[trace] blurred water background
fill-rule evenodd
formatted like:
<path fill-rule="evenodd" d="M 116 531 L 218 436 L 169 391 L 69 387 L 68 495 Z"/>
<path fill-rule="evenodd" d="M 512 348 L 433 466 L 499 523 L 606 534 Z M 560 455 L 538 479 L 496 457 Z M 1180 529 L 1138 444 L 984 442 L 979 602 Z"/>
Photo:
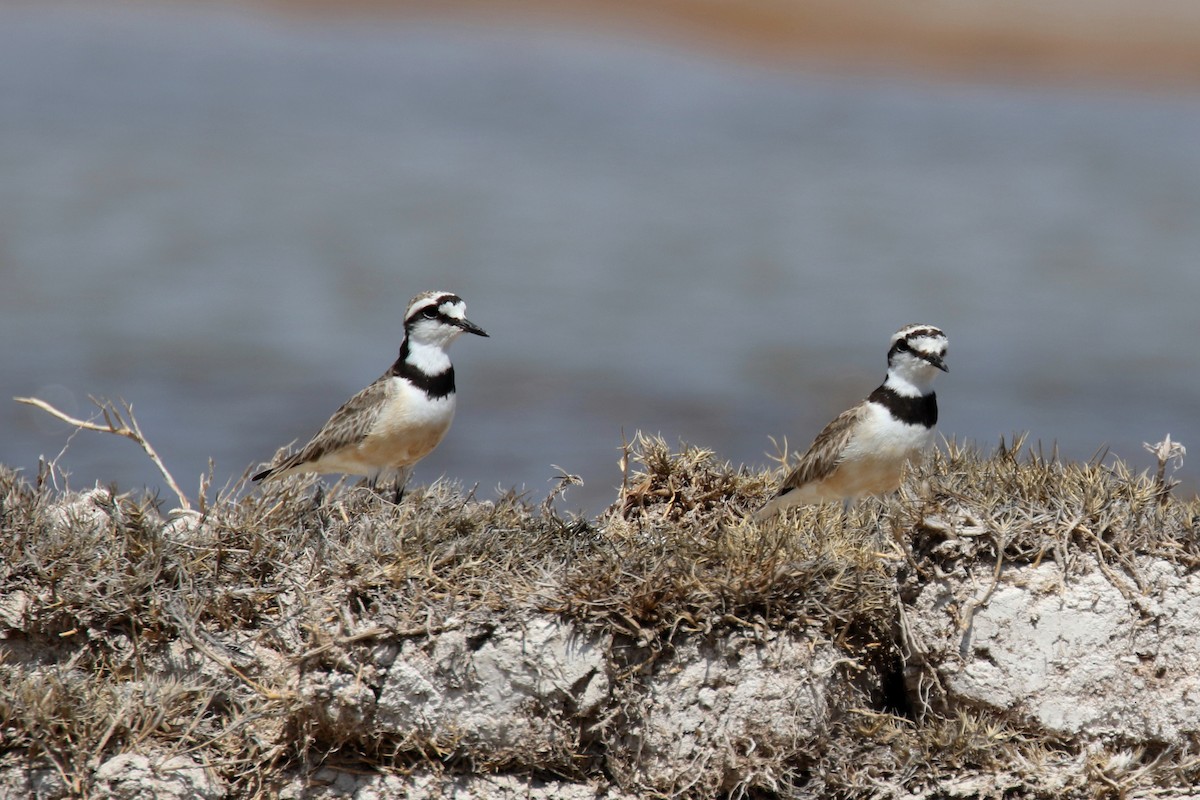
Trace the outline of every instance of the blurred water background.
<path fill-rule="evenodd" d="M 991 449 L 1001 435 L 1022 431 L 1081 460 L 1106 447 L 1141 470 L 1154 462 L 1141 446 L 1170 433 L 1200 456 L 1200 94 L 1035 81 L 943 80 L 886 69 L 817 70 L 729 57 L 682 44 L 566 27 L 349 16 L 334 18 L 210 4 L 0 4 L 0 462 L 35 473 L 39 456 L 54 458 L 69 440 L 69 427 L 7 398 L 35 394 L 74 414 L 90 415 L 89 394 L 130 400 L 145 432 L 189 493 L 213 459 L 218 487 L 295 438 L 303 443 L 344 399 L 391 365 L 409 297 L 427 288 L 457 291 L 491 339 L 461 339 L 450 352 L 458 370 L 459 414 L 443 445 L 416 468 L 416 483 L 447 476 L 488 495 L 514 486 L 541 500 L 559 466 L 585 479 L 562 505 L 595 513 L 614 499 L 622 437 L 641 430 L 708 447 L 735 463 L 766 465 L 771 434 L 802 448 L 827 420 L 880 382 L 888 336 L 906 322 L 934 322 L 949 332 L 951 372 L 939 380 L 943 433 Z M 159 475 L 130 441 L 80 432 L 59 460 L 75 489 L 115 481 L 122 489 L 161 488 Z M 1194 460 L 1180 471 L 1188 492 L 1196 489 Z"/>

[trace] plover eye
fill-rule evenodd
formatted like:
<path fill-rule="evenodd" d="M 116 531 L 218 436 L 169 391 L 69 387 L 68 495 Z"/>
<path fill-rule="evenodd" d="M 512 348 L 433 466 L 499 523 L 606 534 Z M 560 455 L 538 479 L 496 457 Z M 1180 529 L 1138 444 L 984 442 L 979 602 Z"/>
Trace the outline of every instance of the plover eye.
<path fill-rule="evenodd" d="M 435 319 L 438 315 L 438 309 L 434 306 L 429 306 L 422 310 L 422 317 L 429 319 Z"/>
<path fill-rule="evenodd" d="M 907 340 L 901 340 L 896 344 L 896 349 L 901 352 L 906 352 L 912 350 Z"/>

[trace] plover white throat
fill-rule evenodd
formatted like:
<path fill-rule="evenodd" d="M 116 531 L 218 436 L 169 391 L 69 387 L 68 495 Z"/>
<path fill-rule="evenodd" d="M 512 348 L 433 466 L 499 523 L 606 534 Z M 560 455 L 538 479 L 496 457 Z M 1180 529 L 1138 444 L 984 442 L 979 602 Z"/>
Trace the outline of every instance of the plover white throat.
<path fill-rule="evenodd" d="M 887 378 L 867 399 L 839 415 L 819 433 L 794 469 L 784 479 L 776 495 L 756 515 L 760 520 L 790 507 L 887 493 L 898 489 L 904 464 L 931 444 L 939 411 L 931 384 L 939 371 L 949 371 L 944 361 L 948 340 L 942 330 L 930 325 L 908 325 L 892 336 L 888 357 Z"/>
<path fill-rule="evenodd" d="M 253 482 L 305 472 L 338 473 L 366 476 L 372 488 L 381 480 L 396 480 L 396 496 L 399 500 L 409 469 L 438 445 L 449 428 L 455 412 L 455 376 L 446 349 L 463 331 L 485 337 L 489 334 L 465 318 L 465 304 L 459 296 L 445 292 L 426 292 L 412 298 L 404 319 L 404 335 L 397 360 L 388 371 L 341 406 L 305 446 L 252 477 Z"/>

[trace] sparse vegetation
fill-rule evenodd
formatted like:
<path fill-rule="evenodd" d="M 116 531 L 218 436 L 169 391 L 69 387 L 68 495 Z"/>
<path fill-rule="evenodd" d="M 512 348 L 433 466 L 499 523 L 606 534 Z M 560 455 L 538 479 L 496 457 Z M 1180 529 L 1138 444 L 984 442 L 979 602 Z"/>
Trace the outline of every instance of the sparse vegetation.
<path fill-rule="evenodd" d="M 184 757 L 210 774 L 217 796 L 275 796 L 325 768 L 395 775 L 489 773 L 607 787 L 617 796 L 844 797 L 1119 797 L 1189 785 L 1200 776 L 1196 740 L 1164 746 L 1067 740 L 1031 727 L 1019 717 L 929 703 L 903 678 L 905 645 L 899 609 L 924 581 L 969 563 L 999 580 L 1002 565 L 1055 561 L 1066 576 L 1097 566 L 1130 597 L 1144 593 L 1143 559 L 1161 559 L 1190 572 L 1200 565 L 1200 503 L 1173 498 L 1165 476 L 1134 475 L 1120 462 L 1067 463 L 1015 441 L 987 456 L 950 442 L 912 475 L 898 496 L 851 507 L 813 506 L 761 526 L 746 515 L 764 501 L 778 475 L 735 468 L 702 449 L 639 436 L 629 448 L 627 473 L 613 505 L 596 520 L 577 517 L 512 494 L 481 500 L 446 482 L 412 489 L 398 506 L 364 488 L 324 488 L 312 478 L 295 478 L 251 492 L 239 486 L 171 515 L 155 500 L 99 488 L 79 493 L 57 490 L 46 476 L 0 470 L 0 778 L 50 797 L 95 793 L 97 768 L 122 753 Z M 536 621 L 570 630 L 568 641 L 600 649 L 604 684 L 590 672 L 528 708 L 533 734 L 500 745 L 467 728 L 379 722 L 387 703 L 392 720 L 408 718 L 388 673 L 402 659 L 438 658 L 439 637 L 460 636 L 464 658 L 480 652 L 495 632 L 530 629 Z M 803 727 L 694 741 L 723 751 L 691 755 L 689 781 L 640 768 L 652 748 L 642 730 L 653 706 L 654 684 L 685 668 L 684 652 L 708 653 L 727 667 L 786 640 L 812 656 L 807 681 L 824 681 Z M 454 691 L 469 692 L 480 678 L 466 664 Z"/>

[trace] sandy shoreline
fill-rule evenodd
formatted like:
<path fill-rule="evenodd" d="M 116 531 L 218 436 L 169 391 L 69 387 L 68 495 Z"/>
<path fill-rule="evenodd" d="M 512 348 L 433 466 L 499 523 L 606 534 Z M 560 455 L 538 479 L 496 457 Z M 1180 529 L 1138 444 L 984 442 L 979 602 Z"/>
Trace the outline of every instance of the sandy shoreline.
<path fill-rule="evenodd" d="M 311 14 L 364 13 L 427 19 L 447 18 L 502 24 L 535 24 L 602 31 L 701 48 L 733 57 L 787 66 L 814 65 L 842 69 L 893 70 L 953 78 L 985 78 L 1178 88 L 1200 85 L 1200 4 L 1173 0 L 1156 3 L 1148 14 L 1145 6 L 1121 0 L 1042 3 L 1026 0 L 962 3 L 939 0 L 920 2 L 801 0 L 660 0 L 650 3 L 627 0 L 578 0 L 566 4 L 541 0 L 456 0 L 434 3 L 423 0 L 255 0 L 269 8 Z"/>

